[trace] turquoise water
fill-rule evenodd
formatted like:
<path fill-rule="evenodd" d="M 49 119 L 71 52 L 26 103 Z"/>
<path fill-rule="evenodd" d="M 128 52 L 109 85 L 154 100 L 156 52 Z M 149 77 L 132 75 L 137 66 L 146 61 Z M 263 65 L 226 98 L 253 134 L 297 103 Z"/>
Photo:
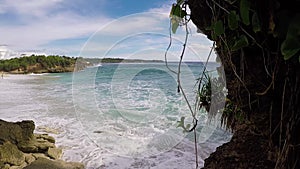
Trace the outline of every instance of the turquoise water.
<path fill-rule="evenodd" d="M 177 122 L 182 116 L 186 116 L 187 122 L 191 122 L 189 110 L 182 94 L 177 92 L 177 76 L 168 70 L 163 63 L 146 63 L 144 64 L 104 64 L 98 67 L 92 67 L 76 73 L 47 74 L 39 75 L 9 75 L 0 81 L 1 93 L 0 118 L 13 121 L 25 119 L 31 119 L 35 121 L 37 126 L 36 132 L 48 133 L 57 139 L 57 145 L 64 149 L 63 159 L 70 161 L 82 161 L 89 169 L 96 168 L 120 169 L 127 168 L 171 168 L 194 168 L 194 152 L 192 140 L 192 136 L 185 133 L 180 128 L 176 128 Z M 207 123 L 207 116 L 205 112 L 199 112 L 197 116 L 199 120 L 198 130 L 200 166 L 203 165 L 203 160 L 219 145 L 229 140 L 232 135 L 221 129 L 215 124 Z M 181 74 L 181 81 L 189 102 L 194 105 L 195 95 L 195 82 L 203 68 L 203 63 L 187 63 L 182 65 Z M 177 71 L 178 63 L 170 63 L 170 68 Z M 214 70 L 217 64 L 210 64 L 209 69 Z"/>

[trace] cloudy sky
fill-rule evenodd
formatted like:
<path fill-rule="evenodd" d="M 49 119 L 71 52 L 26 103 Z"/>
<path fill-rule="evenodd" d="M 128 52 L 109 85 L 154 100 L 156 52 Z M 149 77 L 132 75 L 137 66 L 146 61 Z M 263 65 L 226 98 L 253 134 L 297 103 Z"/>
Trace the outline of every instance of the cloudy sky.
<path fill-rule="evenodd" d="M 93 57 L 115 57 L 130 58 L 153 59 L 164 59 L 164 52 L 168 45 L 169 41 L 169 12 L 172 4 L 175 0 L 88 0 L 0 0 L 0 50 L 8 50 L 11 54 L 34 53 L 40 53 L 72 56 Z M 212 44 L 205 36 L 196 32 L 196 27 L 191 23 L 189 24 L 190 34 L 186 60 L 205 60 Z M 168 56 L 172 60 L 178 59 L 184 38 L 185 32 L 183 28 L 179 28 L 178 32 L 174 36 L 173 45 Z"/>

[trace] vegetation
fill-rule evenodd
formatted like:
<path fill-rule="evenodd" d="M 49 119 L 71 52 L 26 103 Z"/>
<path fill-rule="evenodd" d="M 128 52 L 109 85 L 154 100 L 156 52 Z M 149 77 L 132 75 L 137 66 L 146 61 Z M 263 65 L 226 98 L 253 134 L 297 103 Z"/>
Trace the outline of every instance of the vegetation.
<path fill-rule="evenodd" d="M 14 58 L 7 60 L 0 60 L 0 71 L 2 71 L 14 73 L 38 73 L 57 72 L 67 72 L 71 71 L 75 64 L 76 60 L 75 58 L 72 58 L 64 56 L 57 56 L 49 55 L 51 56 L 37 55 L 30 55 L 32 56 L 27 56 L 18 58 Z"/>
<path fill-rule="evenodd" d="M 179 25 L 185 25 L 190 20 L 210 39 L 215 42 L 219 61 L 223 64 L 226 78 L 226 85 L 228 89 L 228 100 L 222 116 L 222 123 L 235 132 L 233 138 L 229 144 L 222 146 L 228 150 L 238 154 L 233 162 L 225 163 L 216 165 L 216 159 L 211 158 L 211 165 L 205 164 L 209 168 L 248 168 L 300 168 L 300 139 L 299 135 L 300 125 L 300 109 L 299 105 L 300 85 L 300 14 L 298 8 L 300 2 L 296 0 L 286 2 L 282 0 L 268 1 L 233 0 L 214 0 L 210 1 L 202 0 L 177 0 L 172 9 L 171 14 L 172 29 L 174 33 Z M 186 4 L 192 10 L 190 15 L 186 13 Z M 200 97 L 201 103 L 205 103 L 207 97 Z M 260 154 L 252 152 L 255 148 Z M 217 157 L 225 158 L 226 154 Z M 247 144 L 255 141 L 255 145 Z M 220 153 L 225 153 L 218 149 Z"/>

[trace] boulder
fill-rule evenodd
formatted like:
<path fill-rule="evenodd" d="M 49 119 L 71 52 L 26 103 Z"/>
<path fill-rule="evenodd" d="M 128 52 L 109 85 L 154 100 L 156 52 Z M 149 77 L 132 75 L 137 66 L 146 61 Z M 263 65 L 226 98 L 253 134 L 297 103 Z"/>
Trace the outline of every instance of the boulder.
<path fill-rule="evenodd" d="M 51 160 L 43 158 L 38 158 L 37 160 L 33 162 L 29 165 L 24 168 L 25 169 L 84 169 L 84 165 L 80 163 L 74 162 L 65 162 L 61 160 Z"/>
<path fill-rule="evenodd" d="M 46 155 L 42 153 L 34 153 L 32 154 L 35 159 L 42 158 L 49 159 L 51 158 Z"/>
<path fill-rule="evenodd" d="M 22 165 L 25 161 L 25 157 L 23 153 L 19 150 L 18 150 L 17 146 L 13 144 L 8 141 L 1 145 L 0 148 L 0 162 L 4 163 L 5 164 L 18 165 L 16 166 Z"/>
<path fill-rule="evenodd" d="M 28 120 L 14 123 L 10 122 L 7 122 L 0 119 L 0 144 L 2 144 L 7 141 L 12 142 L 10 143 L 17 145 L 19 148 L 18 144 L 23 144 L 29 141 L 33 138 L 33 133 L 35 126 L 33 121 Z"/>
<path fill-rule="evenodd" d="M 29 164 L 36 160 L 36 158 L 31 154 L 24 153 L 26 163 Z"/>
<path fill-rule="evenodd" d="M 34 134 L 34 137 L 37 139 L 41 139 L 46 140 L 52 143 L 55 143 L 55 141 L 54 137 L 50 136 L 47 134 Z"/>
<path fill-rule="evenodd" d="M 47 152 L 47 154 L 50 158 L 54 159 L 58 159 L 61 158 L 62 154 L 62 149 L 58 148 L 49 148 Z"/>
<path fill-rule="evenodd" d="M 24 152 L 29 153 L 43 153 L 47 152 L 48 148 L 54 148 L 55 146 L 56 145 L 52 142 L 55 142 L 53 137 L 45 135 L 44 136 L 38 135 L 34 135 L 34 137 L 29 141 L 25 144 L 20 144 L 18 148 Z"/>

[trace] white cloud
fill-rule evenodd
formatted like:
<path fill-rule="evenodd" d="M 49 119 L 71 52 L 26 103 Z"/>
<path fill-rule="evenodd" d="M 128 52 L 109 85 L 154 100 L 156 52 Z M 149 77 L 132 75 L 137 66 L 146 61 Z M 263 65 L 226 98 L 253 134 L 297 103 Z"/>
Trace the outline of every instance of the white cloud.
<path fill-rule="evenodd" d="M 2 0 L 4 1 L 0 3 L 2 4 L 0 8 L 2 12 L 3 13 L 14 12 L 21 15 L 25 16 L 31 16 L 42 17 L 49 13 L 51 9 L 54 9 L 58 5 L 64 0 L 25 0 L 27 1 L 21 0 Z"/>

